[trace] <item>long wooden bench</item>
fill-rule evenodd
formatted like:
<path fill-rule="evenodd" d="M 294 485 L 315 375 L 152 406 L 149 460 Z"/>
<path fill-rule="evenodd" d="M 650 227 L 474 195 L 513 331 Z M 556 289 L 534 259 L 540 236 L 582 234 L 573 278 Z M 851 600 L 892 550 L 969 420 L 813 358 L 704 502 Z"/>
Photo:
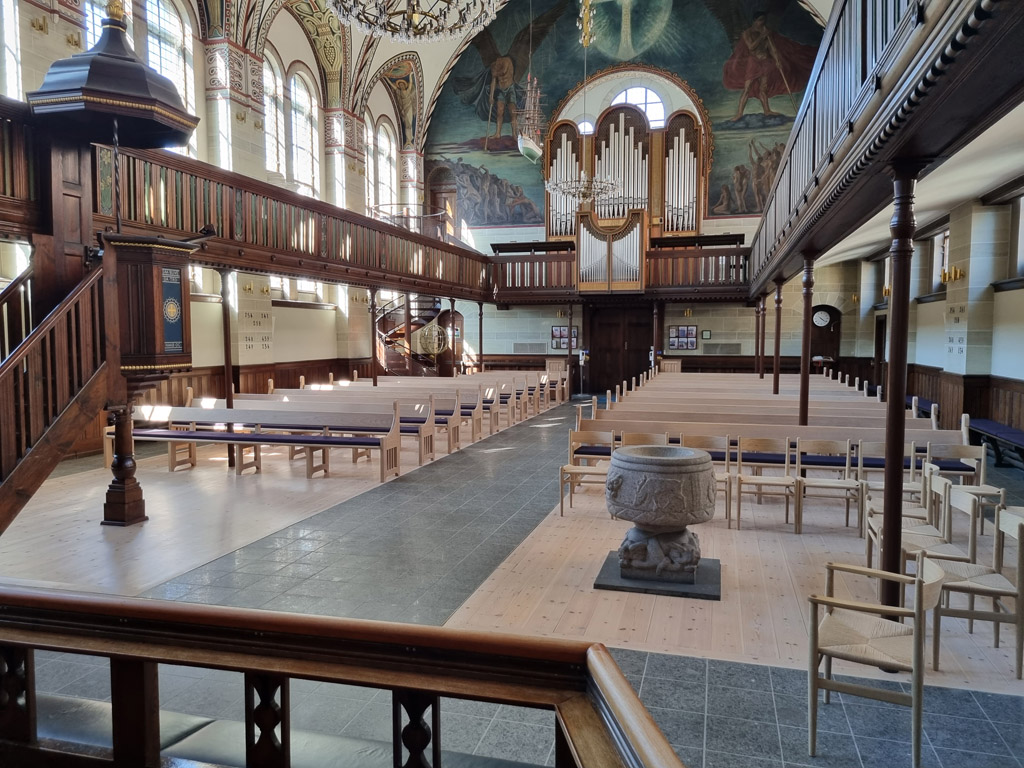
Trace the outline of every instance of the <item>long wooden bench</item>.
<path fill-rule="evenodd" d="M 995 455 L 996 466 L 1003 467 L 1011 465 L 1004 459 L 1003 452 L 1005 447 L 1013 451 L 1024 464 L 1024 430 L 1013 428 L 993 420 L 985 419 L 964 418 L 965 423 L 972 445 L 985 445 L 991 447 Z"/>
<path fill-rule="evenodd" d="M 227 409 L 156 406 L 141 406 L 136 409 L 136 422 L 150 422 L 151 426 L 133 428 L 133 439 L 174 443 L 214 443 L 235 445 L 236 450 L 236 475 L 250 468 L 261 471 L 261 445 L 274 445 L 305 448 L 307 478 L 320 471 L 329 476 L 329 450 L 336 447 L 352 449 L 352 463 L 376 450 L 380 453 L 380 482 L 400 475 L 400 410 L 397 402 L 387 411 L 344 414 L 345 419 L 339 419 L 338 414 L 313 411 L 279 411 L 252 409 Z M 169 458 L 171 470 L 185 463 Z M 246 462 L 246 451 L 251 451 L 252 459 Z M 170 444 L 169 452 L 176 449 Z"/>

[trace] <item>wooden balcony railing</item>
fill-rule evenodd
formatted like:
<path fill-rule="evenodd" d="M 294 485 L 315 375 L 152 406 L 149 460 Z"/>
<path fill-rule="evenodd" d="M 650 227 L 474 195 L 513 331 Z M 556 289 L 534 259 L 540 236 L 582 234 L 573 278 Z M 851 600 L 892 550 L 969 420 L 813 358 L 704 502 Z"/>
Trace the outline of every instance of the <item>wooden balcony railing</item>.
<path fill-rule="evenodd" d="M 739 248 L 690 248 L 680 249 L 649 250 L 646 257 L 646 289 L 649 294 L 672 294 L 684 290 L 698 289 L 702 292 L 733 294 L 745 297 L 748 289 L 748 277 L 749 249 Z"/>
<path fill-rule="evenodd" d="M 34 328 L 32 293 L 32 269 L 29 267 L 5 287 L 0 294 L 0 362 L 4 361 L 24 340 Z"/>
<path fill-rule="evenodd" d="M 445 296 L 478 300 L 489 297 L 489 261 L 481 254 L 382 222 L 166 151 L 126 151 L 121 153 L 122 218 L 124 230 L 182 239 L 210 224 L 218 233 L 194 258 L 198 261 L 236 269 L 273 272 L 366 285 L 416 289 Z M 99 230 L 114 223 L 112 151 L 97 147 L 95 165 L 95 225 Z"/>
<path fill-rule="evenodd" d="M 752 241 L 751 284 L 754 293 L 762 292 L 769 281 L 796 273 L 805 254 L 821 254 L 892 200 L 892 183 L 883 168 L 905 159 L 931 168 L 1020 103 L 1021 93 L 1015 80 L 1004 81 L 1005 61 L 1017 58 L 1024 14 L 1021 4 L 1002 0 L 836 0 L 824 37 L 759 227 Z"/>
<path fill-rule="evenodd" d="M 492 245 L 493 279 L 494 283 L 493 294 L 495 300 L 556 300 L 577 295 L 575 245 L 568 241 L 550 241 L 545 242 L 511 243 L 497 243 Z"/>
<path fill-rule="evenodd" d="M 402 764 L 404 746 L 407 766 L 442 764 L 440 696 L 480 700 L 550 710 L 555 727 L 555 766 L 590 768 L 682 768 L 680 762 L 603 645 L 386 623 L 27 589 L 0 590 L 0 691 L 0 761 L 5 765 L 86 767 L 106 764 L 94 747 L 89 757 L 57 749 L 63 744 L 37 742 L 37 693 L 34 687 L 33 648 L 44 648 L 109 658 L 113 757 L 116 765 L 156 765 L 160 761 L 159 682 L 155 665 L 163 663 L 243 672 L 245 727 L 244 743 L 218 745 L 221 751 L 232 751 L 251 768 L 288 766 L 292 739 L 289 688 L 292 679 L 342 683 L 392 691 L 394 765 Z"/>
<path fill-rule="evenodd" d="M 25 103 L 6 98 L 0 97 L 0 234 L 24 238 L 37 230 L 40 223 L 39 184 L 33 132 L 29 122 L 29 110 Z"/>

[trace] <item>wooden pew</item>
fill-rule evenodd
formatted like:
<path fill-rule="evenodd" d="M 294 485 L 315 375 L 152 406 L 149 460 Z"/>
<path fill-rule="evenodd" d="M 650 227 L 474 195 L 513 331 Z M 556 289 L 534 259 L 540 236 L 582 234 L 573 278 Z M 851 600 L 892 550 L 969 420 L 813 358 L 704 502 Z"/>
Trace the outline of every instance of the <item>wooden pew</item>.
<path fill-rule="evenodd" d="M 147 421 L 163 425 L 133 428 L 133 439 L 165 442 L 220 443 L 236 445 L 236 475 L 250 468 L 261 471 L 261 445 L 275 445 L 305 447 L 307 478 L 319 471 L 329 475 L 329 449 L 333 447 L 351 448 L 353 463 L 363 456 L 369 458 L 372 450 L 380 451 L 380 482 L 400 474 L 400 405 L 396 401 L 391 408 L 344 415 L 346 419 L 339 419 L 337 414 L 328 412 L 152 406 L 138 406 L 136 423 Z M 252 451 L 252 460 L 247 462 L 244 457 L 247 449 Z M 235 425 L 236 432 L 226 431 L 228 425 Z M 316 454 L 321 456 L 320 464 L 316 463 Z"/>

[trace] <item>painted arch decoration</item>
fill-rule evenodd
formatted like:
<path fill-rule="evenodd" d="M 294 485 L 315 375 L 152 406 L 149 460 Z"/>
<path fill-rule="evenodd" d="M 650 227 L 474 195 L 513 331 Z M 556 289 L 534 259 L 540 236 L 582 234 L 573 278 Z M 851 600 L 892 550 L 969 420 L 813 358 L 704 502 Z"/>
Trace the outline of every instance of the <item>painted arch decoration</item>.
<path fill-rule="evenodd" d="M 595 4 L 595 42 L 588 51 L 588 72 L 639 65 L 668 71 L 687 83 L 708 113 L 712 135 L 705 149 L 715 148 L 707 173 L 709 189 L 701 211 L 704 217 L 758 215 L 761 211 L 810 74 L 823 31 L 819 17 L 796 0 L 609 0 Z M 456 180 L 460 218 L 472 227 L 543 223 L 545 200 L 541 165 L 533 165 L 519 154 L 513 132 L 514 114 L 521 105 L 527 72 L 539 79 L 548 117 L 578 84 L 584 69 L 576 22 L 577 4 L 568 0 L 534 0 L 534 22 L 531 29 L 528 3 L 510 3 L 462 52 L 428 112 L 431 117 L 425 148 L 427 174 L 441 166 L 451 170 Z M 676 107 L 667 103 L 666 112 L 672 115 Z M 593 106 L 599 113 L 607 103 Z"/>

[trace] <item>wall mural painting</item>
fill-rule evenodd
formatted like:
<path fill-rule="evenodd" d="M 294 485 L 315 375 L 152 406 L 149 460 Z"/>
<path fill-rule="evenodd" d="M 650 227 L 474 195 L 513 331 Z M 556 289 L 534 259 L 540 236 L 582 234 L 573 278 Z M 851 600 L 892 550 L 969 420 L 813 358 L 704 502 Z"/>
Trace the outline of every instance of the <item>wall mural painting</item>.
<path fill-rule="evenodd" d="M 400 137 L 400 145 L 402 149 L 414 148 L 417 125 L 417 99 L 418 87 L 415 68 L 413 62 L 408 60 L 400 60 L 381 75 L 381 79 L 392 98 L 398 118 Z"/>
<path fill-rule="evenodd" d="M 813 65 L 823 28 L 799 0 L 603 0 L 595 3 L 595 43 L 588 52 L 588 73 L 630 61 L 670 71 L 693 86 L 711 116 L 715 147 L 706 216 L 758 215 L 762 210 Z M 443 88 L 431 122 L 426 147 L 428 167 L 448 166 L 457 179 L 459 215 L 471 227 L 543 223 L 544 192 L 541 165 L 533 165 L 518 152 L 516 141 L 517 114 L 524 104 L 526 74 L 539 78 L 547 115 L 583 77 L 583 50 L 578 42 L 577 0 L 533 0 L 535 20 L 531 31 L 528 2 L 510 2 L 462 54 Z"/>

